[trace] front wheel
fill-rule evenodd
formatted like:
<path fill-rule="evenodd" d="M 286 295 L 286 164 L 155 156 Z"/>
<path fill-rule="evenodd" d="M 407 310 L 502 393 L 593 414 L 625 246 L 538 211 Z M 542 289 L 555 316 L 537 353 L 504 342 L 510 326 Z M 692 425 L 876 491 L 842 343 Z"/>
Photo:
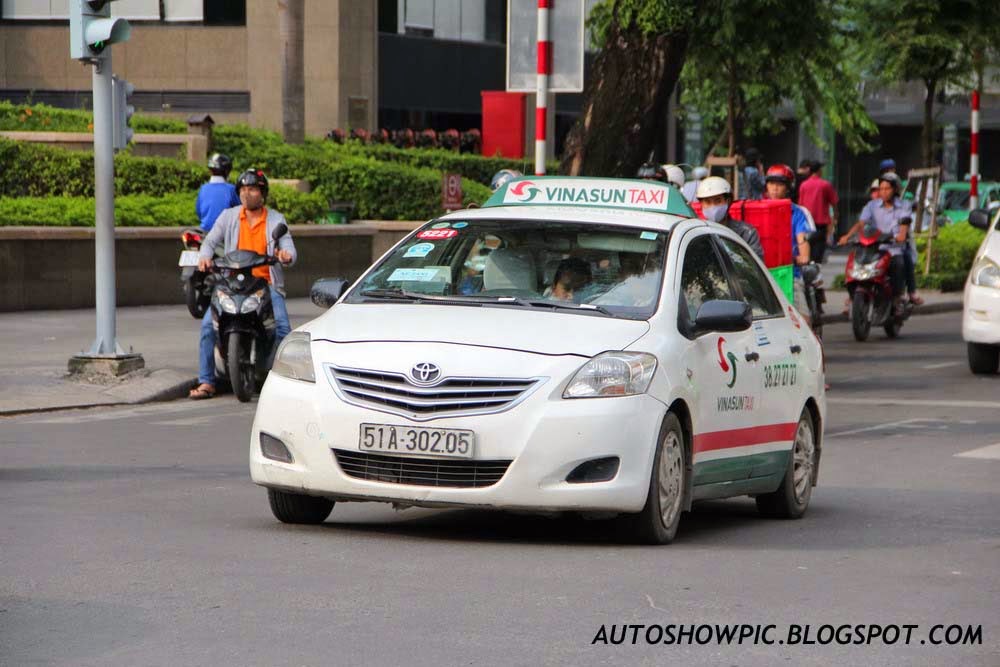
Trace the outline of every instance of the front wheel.
<path fill-rule="evenodd" d="M 646 504 L 640 513 L 626 518 L 637 541 L 647 544 L 667 544 L 674 540 L 680 520 L 687 486 L 687 464 L 683 431 L 679 420 L 675 414 L 668 412 L 661 430 L 660 439 L 654 458 Z"/>
<path fill-rule="evenodd" d="M 784 478 L 778 489 L 774 492 L 757 496 L 756 501 L 758 511 L 764 516 L 778 518 L 797 519 L 804 515 L 810 501 L 817 457 L 817 451 L 812 418 L 808 408 L 804 408 L 797 426 L 791 454 Z"/>
<path fill-rule="evenodd" d="M 870 300 L 863 290 L 856 290 L 852 298 L 851 317 L 852 328 L 855 339 L 860 342 L 865 341 L 868 337 L 871 329 L 872 305 Z"/>
<path fill-rule="evenodd" d="M 968 342 L 967 349 L 968 360 L 971 372 L 975 374 L 992 374 L 997 373 L 1000 368 L 1000 345 L 991 345 Z"/>
<path fill-rule="evenodd" d="M 187 308 L 192 317 L 199 320 L 203 318 L 209 304 L 207 300 L 203 297 L 201 288 L 202 281 L 197 278 L 197 274 L 194 274 L 184 281 L 183 286 Z"/>
<path fill-rule="evenodd" d="M 246 334 L 234 332 L 229 334 L 227 349 L 227 370 L 234 393 L 240 402 L 247 402 L 251 399 L 254 388 L 254 369 L 249 355 L 250 340 Z"/>
<path fill-rule="evenodd" d="M 335 501 L 325 498 L 289 493 L 268 488 L 268 496 L 270 507 L 275 518 L 284 523 L 314 525 L 323 523 L 327 519 L 335 505 Z"/>

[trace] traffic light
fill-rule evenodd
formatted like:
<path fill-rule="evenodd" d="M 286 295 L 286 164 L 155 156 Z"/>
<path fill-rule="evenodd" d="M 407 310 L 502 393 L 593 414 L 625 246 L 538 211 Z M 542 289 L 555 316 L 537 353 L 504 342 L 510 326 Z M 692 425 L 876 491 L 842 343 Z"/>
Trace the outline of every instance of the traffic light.
<path fill-rule="evenodd" d="M 118 150 L 125 149 L 132 140 L 134 133 L 131 127 L 129 127 L 129 122 L 135 111 L 134 107 L 129 104 L 129 99 L 135 89 L 134 85 L 113 75 L 112 80 L 113 143 L 113 149 Z"/>
<path fill-rule="evenodd" d="M 118 18 L 111 18 L 110 3 L 114 0 L 70 0 L 70 56 L 75 59 L 91 62 L 104 58 L 105 49 L 113 44 L 128 41 L 130 34 L 130 26 L 127 20 Z"/>

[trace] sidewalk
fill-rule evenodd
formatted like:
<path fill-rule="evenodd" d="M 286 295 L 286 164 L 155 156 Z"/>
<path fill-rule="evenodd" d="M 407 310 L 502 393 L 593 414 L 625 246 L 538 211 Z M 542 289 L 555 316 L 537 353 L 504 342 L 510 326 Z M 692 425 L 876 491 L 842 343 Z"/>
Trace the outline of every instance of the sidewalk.
<path fill-rule="evenodd" d="M 117 336 L 119 344 L 127 350 L 130 346 L 144 357 L 146 370 L 125 381 L 101 384 L 71 380 L 66 376 L 69 357 L 89 348 L 95 337 L 95 311 L 91 309 L 0 313 L 0 331 L 5 332 L 0 341 L 0 415 L 70 408 L 139 403 L 185 396 L 197 377 L 197 353 L 200 322 L 191 317 L 184 306 L 147 306 L 117 309 Z M 293 328 L 321 314 L 321 310 L 306 299 L 289 299 L 288 308 Z"/>
<path fill-rule="evenodd" d="M 118 309 L 117 332 L 119 344 L 142 354 L 147 368 L 140 377 L 105 385 L 67 379 L 66 371 L 69 358 L 90 346 L 95 336 L 95 314 L 93 310 L 33 311 L 0 314 L 0 356 L 4 361 L 0 371 L 0 415 L 61 409 L 140 403 L 184 397 L 196 379 L 199 323 L 190 316 L 184 306 L 148 306 Z M 914 315 L 961 310 L 961 292 L 943 294 L 924 291 L 926 304 L 914 311 Z M 306 299 L 289 299 L 288 308 L 293 328 L 321 314 L 321 310 Z M 842 291 L 828 291 L 824 322 L 839 322 L 848 320 L 840 312 L 847 293 Z"/>

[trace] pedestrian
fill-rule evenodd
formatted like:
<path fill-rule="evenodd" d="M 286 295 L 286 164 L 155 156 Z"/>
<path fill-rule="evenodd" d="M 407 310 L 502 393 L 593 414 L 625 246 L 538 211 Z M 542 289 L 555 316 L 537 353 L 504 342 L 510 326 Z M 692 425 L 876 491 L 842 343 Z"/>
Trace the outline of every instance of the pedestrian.
<path fill-rule="evenodd" d="M 195 210 L 200 222 L 200 228 L 206 232 L 210 232 L 219 215 L 226 209 L 240 205 L 240 200 L 233 185 L 227 180 L 232 168 L 232 160 L 227 156 L 220 153 L 213 153 L 208 160 L 208 167 L 211 175 L 209 181 L 200 187 L 196 200 Z"/>
<path fill-rule="evenodd" d="M 801 185 L 811 174 L 811 168 L 812 160 L 808 159 L 803 159 L 800 163 L 796 171 L 795 178 L 796 179 L 794 192 L 798 192 Z"/>
<path fill-rule="evenodd" d="M 810 175 L 801 183 L 798 194 L 798 204 L 810 211 L 818 232 L 811 248 L 812 261 L 822 264 L 827 245 L 833 245 L 839 199 L 835 190 L 830 182 L 822 178 L 822 168 L 824 163 L 814 160 L 809 163 Z"/>
<path fill-rule="evenodd" d="M 242 205 L 227 209 L 220 215 L 201 246 L 199 260 L 199 271 L 211 271 L 216 247 L 223 243 L 225 253 L 241 250 L 249 250 L 261 255 L 274 255 L 280 263 L 253 269 L 253 274 L 266 280 L 270 287 L 275 325 L 275 348 L 291 330 L 285 300 L 282 266 L 289 266 L 294 263 L 297 255 L 290 231 L 275 241 L 272 234 L 278 225 L 287 222 L 282 214 L 265 206 L 268 190 L 268 183 L 263 171 L 251 169 L 242 173 L 235 184 Z M 199 352 L 199 385 L 190 391 L 189 398 L 197 400 L 211 398 L 216 394 L 214 349 L 217 334 L 213 320 L 213 312 L 210 308 L 202 319 Z"/>
<path fill-rule="evenodd" d="M 754 148 L 749 148 L 746 152 L 744 159 L 745 164 L 742 172 L 743 190 L 746 194 L 746 199 L 755 200 L 759 200 L 763 198 L 765 187 L 765 182 L 763 172 L 763 164 L 759 151 Z"/>
<path fill-rule="evenodd" d="M 710 176 L 699 182 L 696 194 L 702 208 L 703 217 L 707 220 L 724 225 L 732 230 L 750 246 L 751 250 L 763 260 L 764 254 L 758 232 L 753 226 L 745 222 L 731 218 L 728 211 L 732 200 L 732 188 L 726 179 L 716 176 Z"/>

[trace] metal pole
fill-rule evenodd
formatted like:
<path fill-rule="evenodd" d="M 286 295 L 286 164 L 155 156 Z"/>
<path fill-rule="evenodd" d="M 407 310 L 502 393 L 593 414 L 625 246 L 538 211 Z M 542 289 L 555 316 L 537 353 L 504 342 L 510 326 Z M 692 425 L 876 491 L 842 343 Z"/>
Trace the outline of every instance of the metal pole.
<path fill-rule="evenodd" d="M 116 339 L 115 246 L 114 205 L 114 167 L 112 93 L 112 61 L 110 52 L 93 66 L 93 106 L 95 185 L 96 212 L 95 219 L 95 274 L 96 338 L 89 352 L 91 356 L 115 356 L 119 351 Z"/>
<path fill-rule="evenodd" d="M 973 90 L 972 95 L 971 128 L 970 173 L 970 211 L 978 207 L 979 152 L 979 120 L 980 98 L 979 90 Z"/>
<path fill-rule="evenodd" d="M 537 31 L 537 76 L 535 132 L 536 136 L 535 147 L 535 174 L 539 176 L 545 175 L 546 171 L 545 161 L 546 157 L 548 81 L 551 70 L 552 45 L 549 39 L 549 13 L 553 0 L 538 0 Z"/>

